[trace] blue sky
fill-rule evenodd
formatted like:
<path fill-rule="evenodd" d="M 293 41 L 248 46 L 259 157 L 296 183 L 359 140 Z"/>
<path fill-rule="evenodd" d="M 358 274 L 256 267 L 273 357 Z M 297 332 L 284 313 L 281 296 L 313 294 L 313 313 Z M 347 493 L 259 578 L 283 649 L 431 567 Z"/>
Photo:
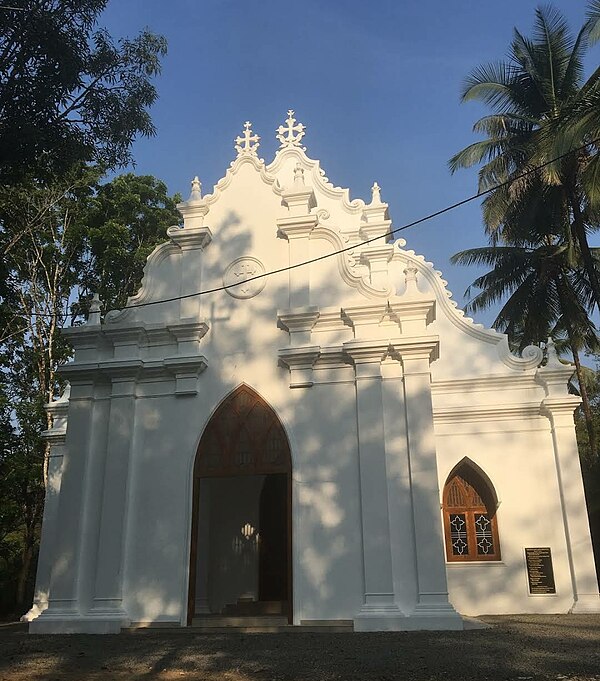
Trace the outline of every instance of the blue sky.
<path fill-rule="evenodd" d="M 190 179 L 197 173 L 208 193 L 235 156 L 233 140 L 248 119 L 261 137 L 260 155 L 269 163 L 276 151 L 275 128 L 284 121 L 288 108 L 294 109 L 298 120 L 308 126 L 304 142 L 309 156 L 320 160 L 330 180 L 336 185 L 350 187 L 352 197 L 368 198 L 373 180 L 378 181 L 396 227 L 477 192 L 476 170 L 449 175 L 447 159 L 475 139 L 471 126 L 485 111 L 475 103 L 459 104 L 459 92 L 464 79 L 473 67 L 506 55 L 514 26 L 530 33 L 537 3 L 529 0 L 420 0 L 304 0 L 300 3 L 269 0 L 111 0 L 101 22 L 115 36 L 132 36 L 145 27 L 166 36 L 170 48 L 157 83 L 159 98 L 152 111 L 157 136 L 135 142 L 136 172 L 163 178 L 171 191 L 188 195 Z M 478 201 L 469 205 L 403 233 L 409 247 L 422 254 L 443 272 L 456 299 L 462 304 L 464 290 L 478 272 L 449 265 L 449 257 L 458 250 L 485 244 Z M 561 0 L 553 3 L 577 30 L 584 20 L 585 0 Z M 589 70 L 599 62 L 600 44 L 589 53 Z M 494 314 L 477 315 L 477 320 L 489 324 Z"/>

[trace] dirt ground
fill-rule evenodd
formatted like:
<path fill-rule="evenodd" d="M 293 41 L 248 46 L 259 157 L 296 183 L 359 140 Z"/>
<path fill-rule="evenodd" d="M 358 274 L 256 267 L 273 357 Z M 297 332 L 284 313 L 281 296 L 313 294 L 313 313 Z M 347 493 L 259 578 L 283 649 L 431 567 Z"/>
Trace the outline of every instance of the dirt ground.
<path fill-rule="evenodd" d="M 63 681 L 111 679 L 144 680 L 262 681 L 289 680 L 308 681 L 357 680 L 482 681 L 534 681 L 550 679 L 554 681 L 600 681 L 600 615 L 514 616 L 484 618 L 493 628 L 461 632 L 359 633 L 330 634 L 299 632 L 279 634 L 206 634 L 150 631 L 109 636 L 65 635 L 49 636 L 27 635 L 26 625 L 0 625 L 0 681 Z"/>

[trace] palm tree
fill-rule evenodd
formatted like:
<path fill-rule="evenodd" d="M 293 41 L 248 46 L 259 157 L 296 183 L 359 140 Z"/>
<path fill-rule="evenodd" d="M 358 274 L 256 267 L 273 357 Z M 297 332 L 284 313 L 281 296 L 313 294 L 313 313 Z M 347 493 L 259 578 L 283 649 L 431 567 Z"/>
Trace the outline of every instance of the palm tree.
<path fill-rule="evenodd" d="M 595 175 L 595 147 L 586 147 L 554 163 L 548 163 L 558 155 L 557 150 L 572 150 L 578 141 L 589 141 L 593 126 L 589 119 L 589 105 L 600 96 L 600 69 L 584 84 L 582 61 L 589 39 L 597 28 L 594 17 L 600 3 L 594 0 L 590 10 L 590 18 L 576 36 L 572 36 L 562 15 L 551 7 L 537 8 L 533 38 L 524 37 L 516 28 L 507 60 L 477 67 L 467 79 L 462 94 L 462 101 L 480 100 L 494 111 L 475 123 L 474 130 L 487 137 L 470 145 L 455 155 L 449 162 L 451 170 L 480 164 L 479 189 L 484 191 L 508 182 L 492 191 L 483 202 L 484 224 L 493 244 L 514 240 L 514 232 L 532 243 L 540 243 L 548 237 L 551 243 L 562 242 L 569 248 L 576 245 L 592 291 L 593 300 L 600 309 L 600 279 L 587 238 L 588 231 L 598 228 L 600 199 L 595 203 L 595 192 L 600 193 L 600 171 Z M 578 132 L 573 131 L 574 122 L 578 120 Z M 594 202 L 589 201 L 593 192 Z"/>
<path fill-rule="evenodd" d="M 566 335 L 566 345 L 573 355 L 591 451 L 595 454 L 595 437 L 592 413 L 586 387 L 585 367 L 581 365 L 580 352 L 583 348 L 596 353 L 600 347 L 595 327 L 589 316 L 593 295 L 587 276 L 581 268 L 573 267 L 573 248 L 568 245 L 546 241 L 537 245 L 495 245 L 461 251 L 451 258 L 452 264 L 488 266 L 492 269 L 475 280 L 464 294 L 469 297 L 475 288 L 480 290 L 466 306 L 467 311 L 475 313 L 503 301 L 503 305 L 492 325 L 495 329 L 508 334 L 511 344 L 520 351 L 528 345 L 542 342 L 550 336 L 559 340 Z M 594 262 L 600 262 L 600 249 L 591 249 Z"/>

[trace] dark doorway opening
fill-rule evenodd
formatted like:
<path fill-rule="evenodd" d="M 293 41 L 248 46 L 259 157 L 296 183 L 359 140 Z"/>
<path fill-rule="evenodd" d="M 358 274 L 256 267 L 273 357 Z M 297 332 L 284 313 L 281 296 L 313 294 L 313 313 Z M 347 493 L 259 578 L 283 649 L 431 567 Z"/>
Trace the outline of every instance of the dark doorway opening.
<path fill-rule="evenodd" d="M 197 453 L 194 470 L 193 499 L 188 604 L 188 625 L 198 616 L 281 616 L 292 622 L 291 507 L 291 456 L 287 437 L 279 419 L 271 407 L 254 391 L 243 384 L 227 397 L 217 409 L 204 430 Z"/>

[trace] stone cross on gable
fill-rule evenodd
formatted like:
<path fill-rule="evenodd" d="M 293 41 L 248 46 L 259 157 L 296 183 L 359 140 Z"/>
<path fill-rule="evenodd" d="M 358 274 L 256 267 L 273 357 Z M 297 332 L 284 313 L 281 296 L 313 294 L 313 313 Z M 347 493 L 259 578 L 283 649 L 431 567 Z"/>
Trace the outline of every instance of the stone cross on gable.
<path fill-rule="evenodd" d="M 277 131 L 277 138 L 281 143 L 279 148 L 296 147 L 300 146 L 300 141 L 305 134 L 306 126 L 300 123 L 296 123 L 293 110 L 288 110 L 288 117 L 285 122 L 287 126 L 280 125 Z"/>
<path fill-rule="evenodd" d="M 235 148 L 238 152 L 238 156 L 245 155 L 256 155 L 259 144 L 260 137 L 252 132 L 251 124 L 248 120 L 244 124 L 243 137 L 239 136 L 235 139 Z"/>

